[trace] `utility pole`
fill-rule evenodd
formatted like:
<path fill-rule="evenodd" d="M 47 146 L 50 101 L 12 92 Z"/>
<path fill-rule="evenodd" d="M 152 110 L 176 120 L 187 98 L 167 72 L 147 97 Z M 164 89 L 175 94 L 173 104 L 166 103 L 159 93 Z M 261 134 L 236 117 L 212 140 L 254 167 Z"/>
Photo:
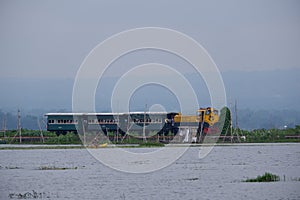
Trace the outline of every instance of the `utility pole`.
<path fill-rule="evenodd" d="M 239 141 L 240 143 L 239 132 L 238 117 L 237 100 L 236 99 L 235 102 L 235 131 L 234 131 L 236 135 L 238 143 Z"/>
<path fill-rule="evenodd" d="M 144 114 L 144 118 L 143 123 L 144 121 L 143 126 L 143 141 L 146 142 L 146 136 L 145 132 L 146 124 L 146 115 L 147 103 L 145 106 Z"/>
<path fill-rule="evenodd" d="M 17 123 L 17 127 L 19 135 L 19 142 L 22 143 L 22 139 L 21 128 L 21 119 L 20 110 L 18 109 Z"/>
<path fill-rule="evenodd" d="M 6 135 L 6 115 L 3 115 L 2 128 L 4 130 L 0 131 L 3 132 L 3 136 L 5 139 Z"/>
<path fill-rule="evenodd" d="M 41 139 L 42 137 L 42 139 L 43 144 L 45 142 L 44 139 L 43 134 L 43 130 L 42 130 L 39 118 L 37 118 L 37 122 L 39 127 L 40 133 Z"/>
<path fill-rule="evenodd" d="M 117 131 L 116 135 L 117 133 L 116 138 L 117 136 L 116 140 L 118 143 L 119 137 L 119 119 L 120 121 L 119 115 L 120 115 L 118 112 L 117 117 Z"/>
<path fill-rule="evenodd" d="M 238 125 L 238 114 L 237 111 L 238 113 L 237 104 L 237 100 L 235 100 L 235 128 L 238 129 L 239 128 Z"/>

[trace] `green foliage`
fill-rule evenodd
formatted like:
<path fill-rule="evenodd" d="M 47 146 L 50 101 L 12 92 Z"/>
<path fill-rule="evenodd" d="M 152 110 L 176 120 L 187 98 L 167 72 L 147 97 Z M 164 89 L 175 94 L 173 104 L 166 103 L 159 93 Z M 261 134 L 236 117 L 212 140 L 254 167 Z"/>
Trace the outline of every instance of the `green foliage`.
<path fill-rule="evenodd" d="M 221 133 L 223 135 L 228 135 L 229 131 L 230 133 L 231 117 L 231 112 L 229 108 L 227 107 L 223 107 L 220 112 L 219 121 L 217 125 L 220 130 L 222 130 Z"/>
<path fill-rule="evenodd" d="M 281 178 L 277 175 L 266 172 L 265 174 L 261 176 L 257 176 L 256 178 L 250 179 L 245 180 L 244 182 L 273 182 L 281 180 L 279 179 Z"/>
<path fill-rule="evenodd" d="M 81 144 L 81 141 L 78 135 L 79 134 L 75 134 L 70 132 L 65 135 L 60 135 L 56 137 L 49 138 L 45 143 L 48 144 Z"/>
<path fill-rule="evenodd" d="M 300 127 L 298 124 L 295 128 L 281 129 L 273 129 L 239 130 L 233 130 L 231 131 L 236 132 L 241 136 L 245 136 L 245 139 L 241 140 L 242 142 L 253 143 L 281 142 L 300 142 Z M 70 132 L 65 135 L 61 135 L 57 136 L 54 132 L 43 131 L 44 141 L 45 144 L 82 144 L 82 143 L 78 135 Z M 43 144 L 43 141 L 41 137 L 41 132 L 38 130 L 32 130 L 22 129 L 22 144 Z M 230 120 L 231 116 L 230 111 L 226 106 L 221 110 L 220 117 L 220 121 L 218 125 L 220 130 L 222 130 L 222 134 L 225 135 L 230 136 Z M 19 133 L 15 130 L 9 130 L 4 133 L 0 133 L 0 143 L 13 144 L 19 144 L 19 138 L 18 140 Z M 123 136 L 119 135 L 119 140 L 116 144 L 124 143 L 131 144 L 140 144 L 144 143 L 142 138 L 140 136 L 142 135 L 132 132 L 127 135 L 125 139 L 121 142 Z M 159 146 L 159 144 L 154 144 L 157 140 L 157 136 L 153 136 L 146 140 L 149 142 L 155 142 L 152 144 L 145 144 L 145 146 Z M 95 137 L 92 133 L 87 133 L 86 135 L 88 138 Z M 112 140 L 114 136 L 114 132 L 109 132 L 108 134 Z M 150 135 L 155 134 L 151 133 Z"/>
<path fill-rule="evenodd" d="M 300 142 L 300 137 L 299 139 L 300 133 L 300 127 L 296 126 L 295 128 L 285 129 L 272 129 L 266 130 L 267 129 L 250 130 L 252 131 L 242 130 L 240 131 L 241 135 L 242 135 L 246 137 L 246 141 L 245 142 L 253 143 L 257 143 L 276 142 Z"/>
<path fill-rule="evenodd" d="M 35 130 L 21 129 L 21 132 L 22 136 L 27 137 L 39 137 L 41 136 L 41 132 L 39 130 Z M 5 136 L 7 137 L 11 137 L 18 136 L 18 134 L 17 130 L 8 130 L 5 132 Z M 54 132 L 44 131 L 42 133 L 44 137 L 53 137 L 57 135 Z M 0 133 L 2 134 L 0 136 L 4 137 L 4 133 Z"/>

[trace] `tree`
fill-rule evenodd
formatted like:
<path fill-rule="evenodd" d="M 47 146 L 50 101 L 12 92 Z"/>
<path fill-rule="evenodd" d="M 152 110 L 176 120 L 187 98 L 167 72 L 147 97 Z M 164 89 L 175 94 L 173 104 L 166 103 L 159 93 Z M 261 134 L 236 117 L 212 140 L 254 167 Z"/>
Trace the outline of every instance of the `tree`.
<path fill-rule="evenodd" d="M 221 109 L 219 118 L 218 127 L 221 131 L 222 136 L 223 135 L 227 135 L 230 131 L 231 121 L 231 112 L 229 108 L 225 106 Z"/>

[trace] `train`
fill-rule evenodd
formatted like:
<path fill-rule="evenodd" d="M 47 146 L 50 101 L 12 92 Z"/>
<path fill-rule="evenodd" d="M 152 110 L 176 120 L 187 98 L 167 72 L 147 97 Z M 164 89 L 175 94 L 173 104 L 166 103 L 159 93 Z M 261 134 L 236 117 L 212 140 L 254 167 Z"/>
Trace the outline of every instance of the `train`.
<path fill-rule="evenodd" d="M 178 112 L 139 112 L 117 113 L 48 113 L 44 115 L 47 117 L 47 130 L 56 133 L 57 135 L 64 134 L 68 132 L 72 132 L 76 133 L 81 132 L 86 132 L 101 131 L 106 135 L 110 132 L 116 132 L 124 136 L 128 132 L 134 133 L 138 136 L 144 137 L 155 134 L 166 136 L 170 134 L 174 136 L 183 130 L 192 129 L 196 135 L 203 134 L 205 135 L 216 130 L 214 126 L 219 120 L 219 111 L 211 107 L 201 108 L 197 110 L 195 115 L 183 115 Z"/>

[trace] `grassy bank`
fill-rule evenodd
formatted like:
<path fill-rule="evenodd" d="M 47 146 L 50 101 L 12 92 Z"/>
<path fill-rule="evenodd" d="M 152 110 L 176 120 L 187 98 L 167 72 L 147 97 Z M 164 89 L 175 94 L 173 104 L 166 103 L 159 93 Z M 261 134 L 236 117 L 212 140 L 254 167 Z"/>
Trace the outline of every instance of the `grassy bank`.
<path fill-rule="evenodd" d="M 271 143 L 282 142 L 286 143 L 291 142 L 300 142 L 300 126 L 296 126 L 295 128 L 283 129 L 273 129 L 265 130 L 267 129 L 251 130 L 252 131 L 244 130 L 233 130 L 233 133 L 227 132 L 227 140 L 223 140 L 221 136 L 218 143 L 230 143 L 230 135 L 236 133 L 241 137 L 240 142 L 245 143 Z M 78 135 L 70 132 L 64 135 L 57 136 L 54 132 L 43 131 L 43 137 L 41 137 L 41 132 L 36 130 L 30 130 L 22 129 L 22 144 L 49 144 L 54 145 L 75 144 L 79 145 L 83 143 Z M 159 141 L 158 141 L 156 136 L 149 138 L 146 143 L 140 138 L 133 137 L 131 136 L 124 139 L 119 138 L 118 141 L 115 140 L 112 133 L 109 133 L 110 141 L 114 144 L 136 144 L 142 147 L 153 147 L 165 146 Z M 20 140 L 19 135 L 16 130 L 10 130 L 0 135 L 0 143 L 13 144 L 20 144 Z M 103 140 L 99 140 L 96 145 L 106 142 Z"/>
<path fill-rule="evenodd" d="M 241 141 L 243 142 L 252 143 L 266 143 L 287 142 L 300 142 L 300 126 L 295 126 L 295 128 L 281 129 L 267 129 L 247 130 L 233 130 L 237 133 L 242 136 L 245 136 L 246 139 Z"/>

